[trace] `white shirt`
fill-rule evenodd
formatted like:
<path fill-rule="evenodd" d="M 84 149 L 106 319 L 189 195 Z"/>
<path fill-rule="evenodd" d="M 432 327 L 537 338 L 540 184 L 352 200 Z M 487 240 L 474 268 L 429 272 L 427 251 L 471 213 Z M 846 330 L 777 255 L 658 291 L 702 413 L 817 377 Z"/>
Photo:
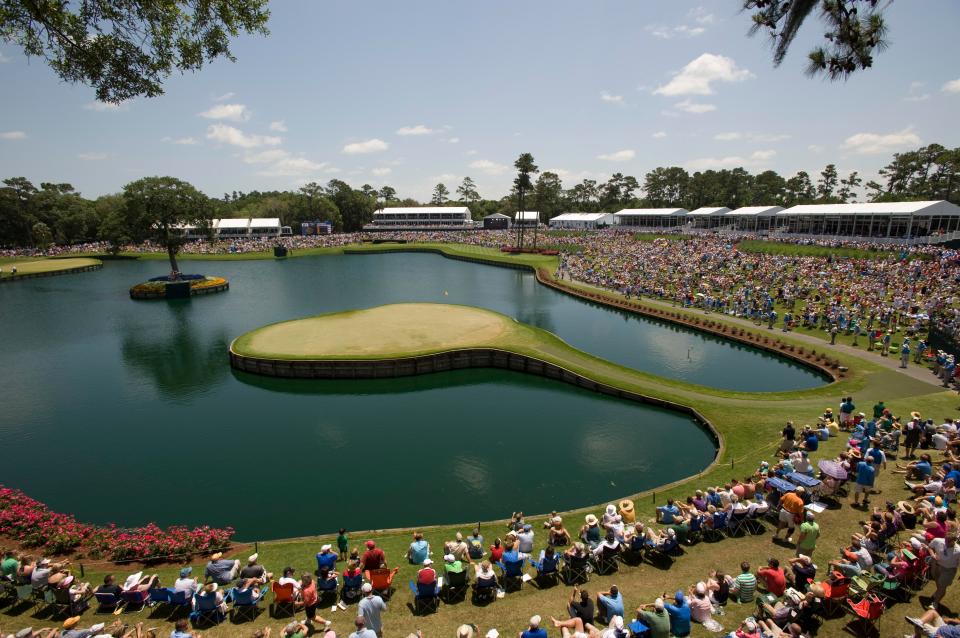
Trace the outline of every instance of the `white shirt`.
<path fill-rule="evenodd" d="M 284 586 L 287 584 L 292 584 L 295 591 L 299 591 L 301 587 L 299 581 L 295 579 L 287 577 L 281 577 L 278 582 L 279 586 Z"/>
<path fill-rule="evenodd" d="M 960 547 L 955 543 L 952 547 L 948 547 L 944 538 L 936 538 L 930 541 L 930 548 L 937 553 L 938 559 L 937 564 L 940 568 L 947 569 L 956 569 L 960 563 Z"/>
<path fill-rule="evenodd" d="M 947 435 L 938 432 L 931 437 L 931 440 L 935 447 L 938 451 L 942 451 L 946 449 L 949 438 Z"/>

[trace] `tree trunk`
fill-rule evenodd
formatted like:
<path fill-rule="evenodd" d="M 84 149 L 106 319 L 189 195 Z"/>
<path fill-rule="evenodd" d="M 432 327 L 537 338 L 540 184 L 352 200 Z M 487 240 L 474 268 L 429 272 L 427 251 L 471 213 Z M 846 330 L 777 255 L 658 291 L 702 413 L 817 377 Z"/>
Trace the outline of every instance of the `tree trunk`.
<path fill-rule="evenodd" d="M 176 258 L 176 252 L 175 247 L 172 243 L 168 243 L 167 248 L 168 256 L 171 268 L 171 272 L 175 273 L 179 273 L 179 270 Z"/>

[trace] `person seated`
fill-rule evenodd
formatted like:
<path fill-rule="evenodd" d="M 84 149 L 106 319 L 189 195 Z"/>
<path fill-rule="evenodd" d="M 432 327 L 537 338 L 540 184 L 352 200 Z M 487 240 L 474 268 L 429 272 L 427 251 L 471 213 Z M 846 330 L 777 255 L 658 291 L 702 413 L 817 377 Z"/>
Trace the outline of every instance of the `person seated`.
<path fill-rule="evenodd" d="M 665 638 L 670 636 L 671 629 L 670 618 L 663 598 L 658 598 L 651 604 L 641 604 L 636 610 L 636 619 L 649 628 L 649 633 L 652 638 Z"/>
<path fill-rule="evenodd" d="M 598 592 L 596 602 L 596 607 L 598 611 L 598 615 L 603 618 L 605 622 L 609 624 L 614 616 L 623 616 L 624 612 L 624 606 L 623 597 L 616 585 L 611 585 L 609 590 L 602 592 Z"/>
<path fill-rule="evenodd" d="M 423 564 L 430 554 L 430 547 L 428 542 L 424 539 L 423 534 L 419 532 L 415 532 L 413 536 L 413 540 L 410 545 L 407 552 L 407 558 L 410 564 L 419 565 Z"/>
<path fill-rule="evenodd" d="M 788 623 L 785 628 L 778 627 L 772 619 L 768 619 L 757 620 L 757 625 L 761 631 L 763 638 L 804 638 L 803 630 L 800 624 L 794 623 Z"/>
<path fill-rule="evenodd" d="M 495 563 L 500 562 L 502 559 L 504 551 L 504 547 L 502 542 L 500 538 L 496 538 L 494 542 L 490 547 L 490 562 Z"/>
<path fill-rule="evenodd" d="M 942 617 L 936 609 L 927 609 L 920 617 L 906 617 L 907 622 L 914 626 L 914 638 L 956 638 L 960 637 L 960 619 L 956 618 Z"/>
<path fill-rule="evenodd" d="M 90 583 L 78 581 L 74 576 L 67 571 L 63 571 L 53 575 L 48 582 L 48 588 L 65 591 L 67 596 L 72 602 L 76 603 L 85 599 L 92 595 L 92 588 Z M 84 603 L 83 607 L 85 610 L 86 606 Z"/>
<path fill-rule="evenodd" d="M 603 541 L 591 550 L 593 555 L 597 558 L 605 557 L 608 558 L 614 556 L 620 552 L 620 543 L 612 531 L 608 531 Z"/>
<path fill-rule="evenodd" d="M 581 590 L 578 586 L 575 585 L 568 601 L 567 611 L 571 617 L 580 619 L 584 626 L 595 622 L 595 607 L 589 593 L 586 589 Z"/>
<path fill-rule="evenodd" d="M 851 578 L 858 575 L 864 571 L 868 571 L 872 569 L 873 565 L 873 559 L 870 553 L 861 543 L 860 538 L 854 536 L 851 540 L 851 545 L 843 550 L 841 558 L 828 563 L 831 569 L 835 569 L 844 575 Z"/>
<path fill-rule="evenodd" d="M 772 605 L 763 600 L 757 608 L 761 615 L 770 620 L 778 627 L 786 627 L 805 608 L 810 605 L 815 598 L 814 594 L 811 591 L 804 595 L 791 590 L 782 601 L 779 601 Z"/>
<path fill-rule="evenodd" d="M 444 557 L 444 570 L 446 574 L 458 574 L 463 572 L 464 570 L 463 562 L 459 560 L 452 554 L 446 554 Z"/>
<path fill-rule="evenodd" d="M 239 560 L 233 560 L 225 559 L 222 552 L 215 552 L 211 557 L 205 568 L 204 578 L 209 581 L 213 581 L 219 585 L 225 585 L 230 583 L 236 579 L 241 569 L 241 564 Z"/>
<path fill-rule="evenodd" d="M 453 541 L 446 542 L 444 546 L 444 553 L 451 553 L 460 561 L 469 563 L 471 561 L 469 553 L 470 547 L 464 540 L 461 532 L 457 532 Z"/>
<path fill-rule="evenodd" d="M 695 623 L 711 625 L 713 610 L 713 605 L 709 597 L 706 583 L 701 581 L 689 587 L 687 599 L 690 611 L 690 619 Z"/>
<path fill-rule="evenodd" d="M 215 604 L 221 614 L 227 614 L 227 605 L 217 583 L 215 582 L 210 582 L 205 585 L 194 599 L 194 609 L 196 609 L 198 598 L 211 596 L 215 599 Z"/>
<path fill-rule="evenodd" d="M 508 530 L 516 532 L 522 530 L 524 523 L 524 516 L 522 511 L 518 512 L 513 513 L 510 521 L 507 525 Z"/>
<path fill-rule="evenodd" d="M 541 619 L 540 615 L 535 615 L 530 618 L 528 628 L 524 631 L 518 633 L 518 638 L 547 638 L 548 636 L 547 631 L 540 627 Z"/>
<path fill-rule="evenodd" d="M 268 573 L 263 566 L 258 564 L 258 553 L 254 553 L 248 557 L 247 565 L 240 571 L 239 578 L 243 580 L 255 579 L 261 584 L 265 583 L 272 578 L 272 574 Z"/>
<path fill-rule="evenodd" d="M 284 628 L 281 634 L 281 638 L 304 638 L 311 634 L 311 629 L 308 623 L 294 620 L 288 623 Z"/>
<path fill-rule="evenodd" d="M 477 588 L 494 587 L 497 585 L 497 577 L 489 560 L 484 560 L 479 563 L 474 564 L 476 581 Z"/>
<path fill-rule="evenodd" d="M 721 606 L 725 606 L 729 600 L 731 588 L 733 587 L 735 582 L 733 578 L 722 571 L 719 570 L 711 572 L 706 582 L 706 587 L 709 599 L 714 605 Z"/>
<path fill-rule="evenodd" d="M 647 547 L 658 549 L 662 549 L 676 541 L 676 532 L 671 527 L 664 530 L 656 531 L 652 527 L 647 527 L 645 531 Z"/>
<path fill-rule="evenodd" d="M 740 500 L 742 499 L 735 494 L 733 494 L 731 498 L 730 504 L 728 512 L 732 515 L 746 515 L 748 511 L 748 506 Z"/>
<path fill-rule="evenodd" d="M 762 638 L 759 625 L 753 617 L 749 617 L 740 624 L 737 630 L 730 634 L 733 638 Z"/>
<path fill-rule="evenodd" d="M 433 562 L 431 558 L 426 558 L 422 563 L 423 567 L 417 572 L 417 583 L 420 585 L 431 585 L 436 583 L 437 576 L 435 571 L 432 566 Z"/>
<path fill-rule="evenodd" d="M 792 461 L 795 472 L 809 476 L 813 476 L 814 468 L 812 464 L 810 463 L 807 450 L 801 450 Z"/>
<path fill-rule="evenodd" d="M 484 554 L 484 549 L 483 547 L 484 539 L 479 529 L 475 529 L 471 535 L 467 538 L 468 552 L 468 557 L 471 561 L 483 559 Z"/>
<path fill-rule="evenodd" d="M 159 578 L 156 574 L 152 575 L 142 575 L 142 572 L 137 572 L 126 579 L 121 589 L 125 592 L 144 592 L 159 586 Z"/>
<path fill-rule="evenodd" d="M 0 561 L 0 578 L 9 581 L 14 581 L 17 573 L 20 567 L 20 562 L 17 558 L 16 554 L 13 550 L 7 549 L 3 553 L 3 558 L 1 563 Z"/>
<path fill-rule="evenodd" d="M 708 502 L 702 490 L 696 490 L 696 491 L 690 503 L 695 507 L 697 511 L 702 512 L 706 512 L 707 510 Z"/>
<path fill-rule="evenodd" d="M 791 586 L 802 593 L 806 593 L 809 588 L 809 584 L 815 579 L 817 570 L 810 557 L 800 553 L 798 556 L 788 558 L 788 563 L 791 567 L 791 571 L 787 576 Z"/>
<path fill-rule="evenodd" d="M 805 425 L 803 430 L 801 448 L 808 453 L 818 451 L 820 441 L 820 437 L 818 436 L 817 431 L 813 430 L 810 425 Z"/>
<path fill-rule="evenodd" d="M 284 568 L 282 575 L 277 584 L 281 586 L 292 585 L 295 594 L 299 594 L 300 585 L 300 581 L 295 578 L 295 569 L 290 566 Z"/>
<path fill-rule="evenodd" d="M 624 539 L 624 545 L 633 551 L 639 551 L 645 544 L 646 537 L 644 524 L 640 521 L 636 521 L 633 525 L 625 530 Z"/>
<path fill-rule="evenodd" d="M 589 555 L 589 552 L 585 544 L 581 542 L 577 542 L 564 552 L 564 559 L 569 562 L 574 562 L 586 560 Z"/>
<path fill-rule="evenodd" d="M 47 586 L 50 577 L 54 574 L 62 571 L 66 568 L 66 563 L 52 563 L 48 558 L 43 558 L 30 568 L 29 582 L 34 590 L 41 590 Z"/>
<path fill-rule="evenodd" d="M 508 540 L 504 551 L 502 561 L 505 563 L 513 563 L 518 562 L 524 559 L 529 558 L 529 554 L 524 553 L 519 551 L 519 544 Z"/>
<path fill-rule="evenodd" d="M 104 594 L 109 594 L 118 598 L 123 590 L 117 583 L 113 574 L 108 574 L 104 576 L 103 583 L 95 589 L 95 593 Z"/>
<path fill-rule="evenodd" d="M 551 523 L 548 532 L 548 544 L 555 547 L 568 545 L 571 541 L 571 535 L 565 528 L 562 521 L 562 517 L 555 516 L 551 519 Z"/>
<path fill-rule="evenodd" d="M 682 518 L 680 509 L 675 503 L 673 499 L 668 499 L 667 504 L 657 508 L 658 518 L 658 522 L 665 525 L 673 525 L 677 520 Z"/>
<path fill-rule="evenodd" d="M 373 570 L 387 567 L 384 552 L 378 548 L 373 540 L 366 540 L 366 550 L 360 559 L 361 567 L 363 571 Z"/>
<path fill-rule="evenodd" d="M 613 533 L 618 540 L 623 540 L 625 528 L 621 515 L 617 514 L 610 519 L 610 521 L 603 526 L 607 533 Z"/>
<path fill-rule="evenodd" d="M 579 538 L 592 548 L 599 544 L 603 536 L 597 517 L 592 514 L 585 515 L 585 525 L 580 529 Z"/>
<path fill-rule="evenodd" d="M 766 567 L 759 569 L 756 575 L 758 582 L 764 589 L 778 598 L 783 595 L 786 588 L 786 577 L 783 570 L 780 566 L 779 560 L 775 558 L 770 558 Z"/>
<path fill-rule="evenodd" d="M 534 532 L 531 524 L 525 524 L 521 532 L 517 533 L 518 551 L 525 554 L 530 554 L 533 552 L 534 542 Z"/>
<path fill-rule="evenodd" d="M 315 555 L 318 570 L 324 567 L 330 569 L 334 569 L 337 561 L 339 560 L 339 555 L 332 550 L 332 544 L 325 544 L 321 546 L 320 551 Z"/>
<path fill-rule="evenodd" d="M 750 563 L 744 560 L 741 564 L 741 573 L 735 578 L 730 590 L 731 595 L 742 604 L 753 602 L 757 585 L 757 579 L 750 571 Z"/>

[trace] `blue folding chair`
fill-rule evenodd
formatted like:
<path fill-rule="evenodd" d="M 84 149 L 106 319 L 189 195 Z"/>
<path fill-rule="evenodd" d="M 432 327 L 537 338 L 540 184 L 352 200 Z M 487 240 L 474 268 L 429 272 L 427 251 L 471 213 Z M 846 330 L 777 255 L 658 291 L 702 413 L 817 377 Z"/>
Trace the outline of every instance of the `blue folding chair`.
<path fill-rule="evenodd" d="M 690 526 L 687 535 L 687 545 L 694 545 L 702 539 L 704 515 L 699 514 L 690 518 Z"/>
<path fill-rule="evenodd" d="M 486 603 L 491 602 L 496 599 L 497 590 L 498 588 L 496 578 L 485 579 L 487 580 L 478 579 L 473 586 L 473 593 L 472 598 L 474 603 Z"/>
<path fill-rule="evenodd" d="M 727 528 L 728 522 L 728 516 L 726 511 L 718 511 L 713 514 L 712 521 L 712 527 L 705 530 L 703 535 L 705 540 L 709 541 L 722 539 Z"/>
<path fill-rule="evenodd" d="M 419 615 L 430 612 L 435 612 L 438 610 L 440 601 L 440 588 L 436 582 L 428 584 L 415 583 L 409 580 L 409 585 L 414 595 L 414 615 Z"/>
<path fill-rule="evenodd" d="M 94 595 L 97 601 L 97 607 L 94 612 L 96 614 L 102 614 L 113 613 L 118 607 L 122 607 L 124 603 L 119 594 L 95 591 Z"/>
<path fill-rule="evenodd" d="M 187 591 L 183 591 L 177 592 L 171 591 L 168 603 L 170 610 L 169 619 L 185 610 L 190 610 L 192 601 L 192 595 Z"/>
<path fill-rule="evenodd" d="M 509 590 L 511 585 L 516 585 L 516 589 L 522 589 L 524 572 L 523 570 L 526 560 L 521 557 L 519 560 L 510 562 L 504 561 L 500 561 L 496 564 L 500 567 L 502 573 L 501 576 L 502 585 L 505 590 Z"/>
<path fill-rule="evenodd" d="M 551 582 L 555 585 L 559 583 L 560 577 L 560 557 L 557 553 L 550 557 L 546 556 L 546 552 L 542 550 L 538 561 L 530 560 L 530 564 L 537 569 L 536 581 L 540 586 L 545 582 Z"/>
<path fill-rule="evenodd" d="M 361 589 L 363 582 L 363 574 L 361 572 L 353 576 L 343 576 L 343 586 L 341 590 L 341 599 L 348 604 L 359 600 L 361 596 Z"/>
<path fill-rule="evenodd" d="M 647 560 L 652 562 L 673 563 L 673 555 L 679 547 L 679 543 L 675 537 L 672 538 L 668 538 L 659 544 L 648 544 L 646 547 Z"/>
<path fill-rule="evenodd" d="M 230 612 L 230 620 L 235 623 L 245 619 L 254 621 L 261 610 L 259 606 L 260 601 L 266 596 L 267 588 L 262 588 L 257 596 L 254 596 L 254 588 L 250 588 L 243 590 L 235 587 L 232 591 L 232 598 L 233 602 Z"/>
<path fill-rule="evenodd" d="M 224 615 L 219 606 L 214 592 L 203 592 L 194 596 L 194 610 L 190 615 L 191 622 L 196 626 L 207 625 L 212 627 L 217 625 L 224 620 Z"/>
<path fill-rule="evenodd" d="M 165 607 L 169 606 L 171 597 L 173 594 L 173 588 L 157 587 L 149 590 L 149 597 L 147 603 L 148 606 L 157 610 L 161 610 Z"/>
<path fill-rule="evenodd" d="M 339 584 L 337 578 L 333 578 L 317 579 L 317 586 L 318 598 L 321 604 L 332 597 L 335 601 Z"/>

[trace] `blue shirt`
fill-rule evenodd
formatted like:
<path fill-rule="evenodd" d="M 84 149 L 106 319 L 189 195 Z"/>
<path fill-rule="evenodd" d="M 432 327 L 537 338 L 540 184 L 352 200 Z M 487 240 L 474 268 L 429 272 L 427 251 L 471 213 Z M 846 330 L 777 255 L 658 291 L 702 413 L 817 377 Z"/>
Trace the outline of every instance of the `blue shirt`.
<path fill-rule="evenodd" d="M 332 552 L 328 552 L 324 553 L 316 553 L 316 557 L 318 568 L 326 567 L 332 569 L 335 567 L 337 555 Z"/>
<path fill-rule="evenodd" d="M 424 560 L 428 557 L 429 549 L 429 543 L 422 539 L 411 543 L 410 548 L 410 561 L 414 564 L 422 564 Z"/>
<path fill-rule="evenodd" d="M 670 620 L 671 632 L 674 636 L 686 636 L 690 634 L 691 630 L 691 614 L 689 605 L 684 601 L 678 606 L 665 604 L 663 608 L 668 612 Z"/>
<path fill-rule="evenodd" d="M 944 483 L 948 479 L 953 479 L 956 486 L 960 486 L 960 471 L 956 470 L 952 470 L 944 476 Z"/>
<path fill-rule="evenodd" d="M 862 485 L 870 487 L 874 486 L 875 471 L 871 464 L 861 461 L 857 467 L 856 483 Z"/>
<path fill-rule="evenodd" d="M 680 513 L 679 508 L 675 505 L 672 506 L 669 505 L 658 508 L 661 514 L 661 522 L 665 524 L 672 524 L 679 515 Z"/>
<path fill-rule="evenodd" d="M 548 638 L 548 634 L 546 630 L 538 627 L 537 629 L 528 629 L 521 634 L 523 638 Z"/>
<path fill-rule="evenodd" d="M 813 452 L 818 450 L 819 440 L 816 434 L 810 433 L 805 439 L 806 448 L 808 452 Z"/>
<path fill-rule="evenodd" d="M 932 468 L 930 463 L 924 460 L 922 460 L 917 462 L 915 469 L 922 477 L 926 478 L 930 476 L 932 472 Z"/>
<path fill-rule="evenodd" d="M 600 595 L 599 600 L 603 602 L 606 613 L 605 620 L 608 624 L 615 615 L 624 616 L 623 596 L 618 592 L 617 594 L 609 596 Z"/>

